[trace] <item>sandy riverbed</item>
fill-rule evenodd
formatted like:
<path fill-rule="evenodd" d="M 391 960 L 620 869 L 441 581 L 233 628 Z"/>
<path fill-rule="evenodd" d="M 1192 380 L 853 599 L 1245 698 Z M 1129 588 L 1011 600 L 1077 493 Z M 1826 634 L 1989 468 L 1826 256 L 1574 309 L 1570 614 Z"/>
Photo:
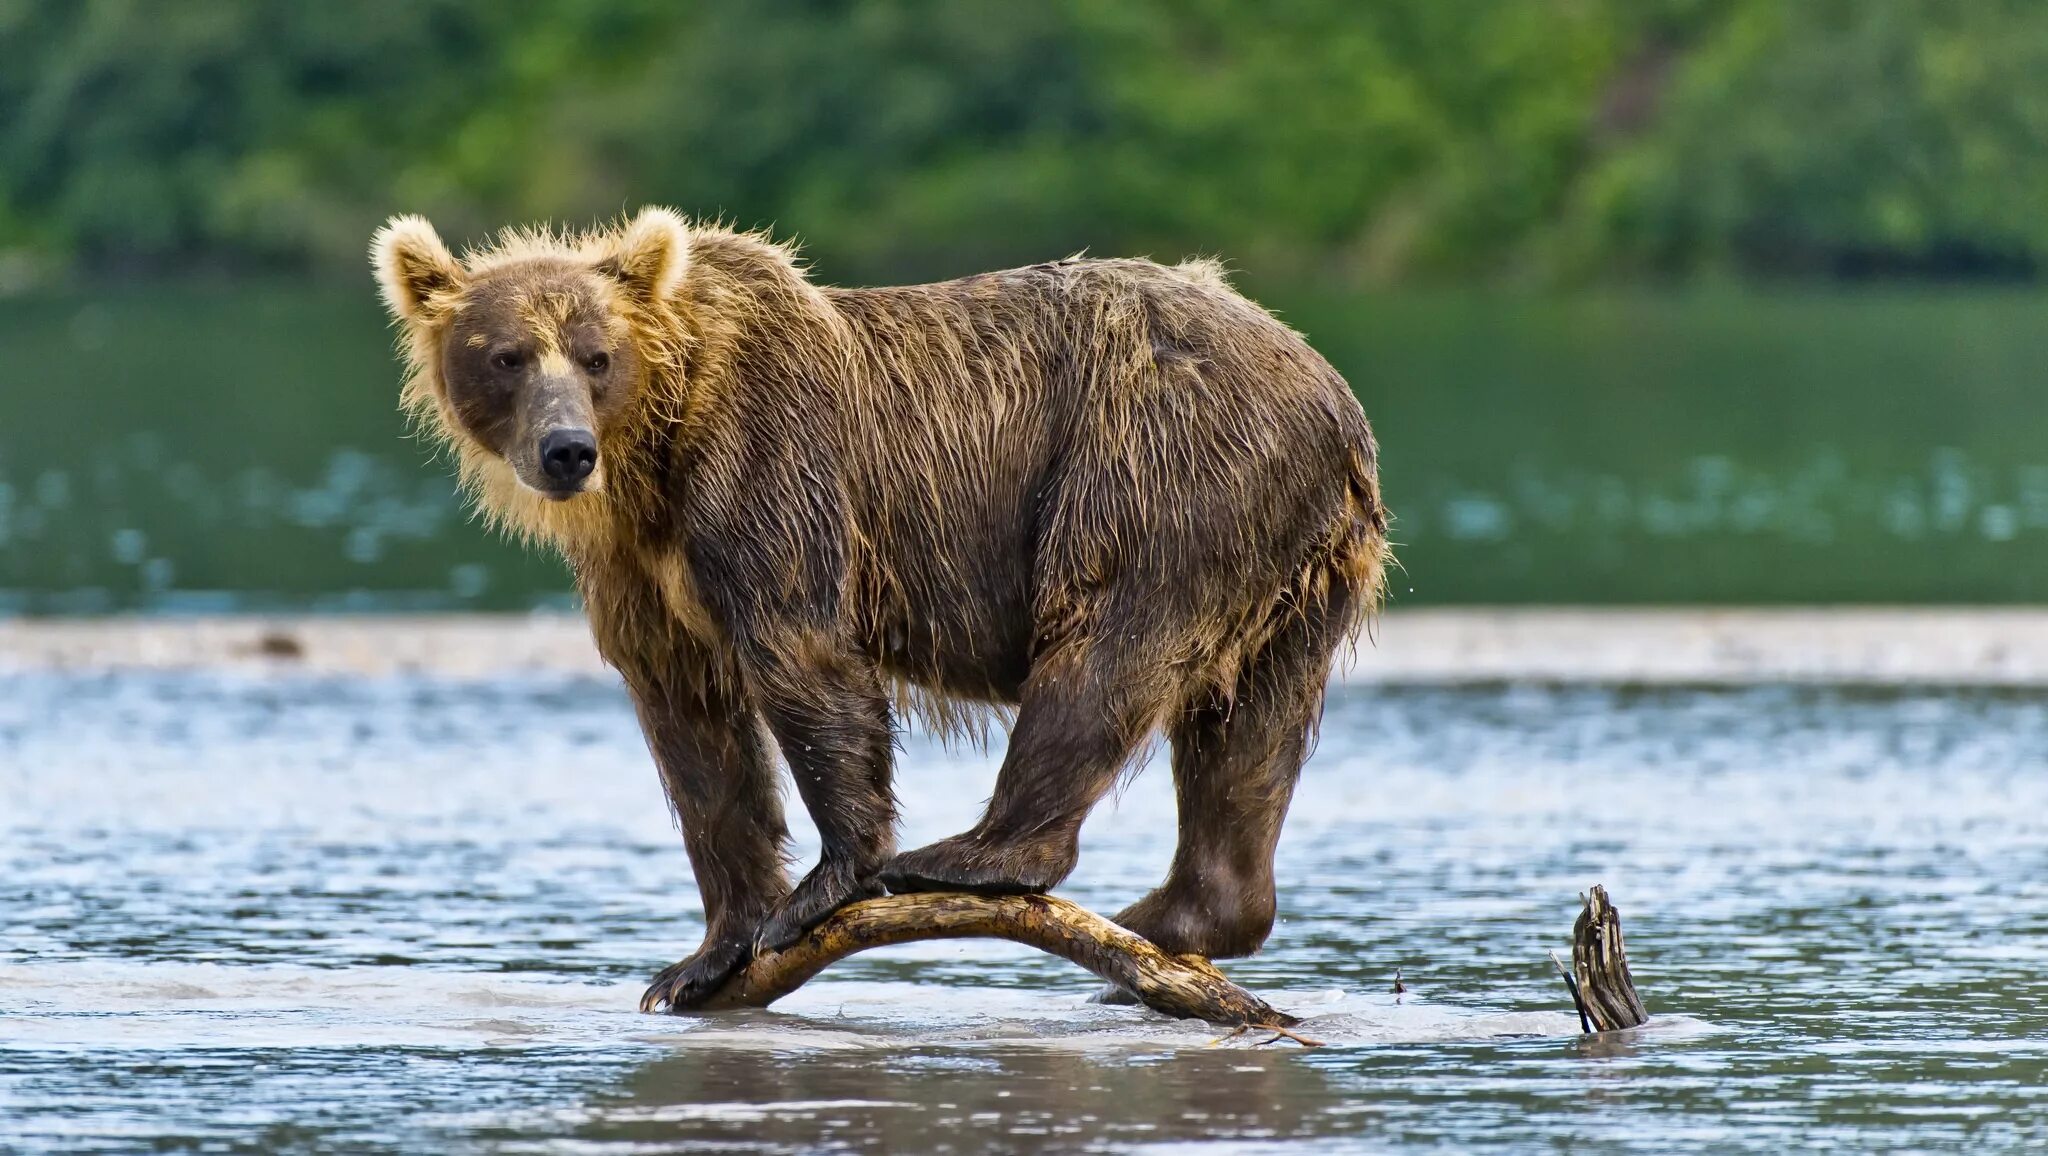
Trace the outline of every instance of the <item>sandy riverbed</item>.
<path fill-rule="evenodd" d="M 2048 609 L 1603 609 L 1545 608 L 1391 611 L 1381 616 L 1342 673 L 1351 682 L 1434 683 L 1489 681 L 1720 683 L 1787 681 L 1865 684 L 2048 685 Z M 0 670 L 184 668 L 375 675 L 414 672 L 466 679 L 515 672 L 600 675 L 604 672 L 581 618 L 571 615 L 425 615 L 384 617 L 115 618 L 0 621 Z"/>

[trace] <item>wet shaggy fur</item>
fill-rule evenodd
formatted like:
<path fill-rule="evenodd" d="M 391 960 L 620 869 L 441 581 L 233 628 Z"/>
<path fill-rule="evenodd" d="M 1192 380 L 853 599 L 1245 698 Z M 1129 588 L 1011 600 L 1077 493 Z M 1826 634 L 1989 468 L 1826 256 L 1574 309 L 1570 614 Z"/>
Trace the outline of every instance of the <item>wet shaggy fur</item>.
<path fill-rule="evenodd" d="M 844 902 L 888 889 L 1029 892 L 1053 887 L 1074 867 L 1081 821 L 1155 731 L 1170 739 L 1181 835 L 1168 879 L 1117 919 L 1170 951 L 1229 957 L 1255 950 L 1274 920 L 1273 853 L 1333 657 L 1377 599 L 1387 547 L 1372 433 L 1346 382 L 1296 334 L 1230 288 L 1215 264 L 1073 259 L 921 286 L 838 290 L 813 284 L 785 246 L 651 209 L 621 226 L 579 236 L 517 231 L 457 260 L 420 219 L 398 218 L 378 235 L 373 255 L 411 365 L 405 402 L 454 451 L 480 508 L 507 531 L 557 548 L 572 566 L 602 655 L 624 675 L 686 840 L 709 924 L 702 948 L 658 977 L 646 1005 L 688 1008 L 759 949 L 788 945 Z M 995 711 L 1014 721 L 993 797 L 973 829 L 924 849 L 895 853 L 892 730 L 905 708 L 957 729 Z M 529 445 L 548 421 L 587 420 L 600 444 L 597 473 L 574 495 L 536 490 Z M 779 750 L 824 841 L 820 863 L 792 887 L 773 758 Z"/>

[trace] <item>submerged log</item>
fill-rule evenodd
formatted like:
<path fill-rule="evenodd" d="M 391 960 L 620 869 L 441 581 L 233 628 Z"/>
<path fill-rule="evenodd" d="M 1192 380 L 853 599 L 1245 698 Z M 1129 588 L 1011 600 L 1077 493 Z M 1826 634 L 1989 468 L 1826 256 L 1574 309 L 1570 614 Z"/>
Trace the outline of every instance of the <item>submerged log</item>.
<path fill-rule="evenodd" d="M 1076 904 L 1046 895 L 986 896 L 961 893 L 925 893 L 871 899 L 848 905 L 786 950 L 759 956 L 695 1010 L 716 1010 L 769 1006 L 841 958 L 872 948 L 927 939 L 990 937 L 1007 939 L 1057 955 L 1134 994 L 1141 1003 L 1165 1015 L 1236 1028 L 1262 1028 L 1285 1034 L 1300 1021 L 1235 985 L 1205 958 L 1170 955 L 1141 937 Z"/>
<path fill-rule="evenodd" d="M 1650 1019 L 1638 995 L 1627 962 L 1618 913 L 1602 886 L 1595 884 L 1584 898 L 1584 906 L 1573 928 L 1572 968 L 1566 977 L 1581 1019 L 1582 1028 L 1589 1033 L 1638 1027 Z"/>

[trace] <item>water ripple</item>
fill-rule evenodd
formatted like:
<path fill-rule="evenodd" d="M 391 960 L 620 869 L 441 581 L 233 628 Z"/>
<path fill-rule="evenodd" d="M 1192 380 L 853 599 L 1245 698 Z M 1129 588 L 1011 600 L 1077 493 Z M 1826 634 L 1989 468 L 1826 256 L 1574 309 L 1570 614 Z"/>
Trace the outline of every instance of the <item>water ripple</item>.
<path fill-rule="evenodd" d="M 0 677 L 0 1113 L 20 1150 L 624 1151 L 738 1150 L 1147 1149 L 1203 1139 L 1241 1150 L 1594 1150 L 2018 1147 L 2048 1139 L 2048 981 L 2048 704 L 2024 693 L 1356 687 L 1333 697 L 1281 851 L 1282 918 L 1265 953 L 1231 967 L 1239 979 L 1302 1014 L 1330 1049 L 1285 1050 L 1086 1001 L 1094 981 L 1064 963 L 1005 943 L 925 942 L 854 958 L 770 1011 L 707 1019 L 642 1017 L 631 1010 L 645 976 L 695 943 L 702 912 L 629 708 L 609 683 L 31 674 Z M 1653 1025 L 1614 1037 L 1580 1039 L 1544 953 L 1561 944 L 1582 887 L 1598 880 L 1617 896 Z M 1158 880 L 1171 853 L 1172 800 L 1162 759 L 1093 818 L 1070 896 L 1111 911 Z M 991 786 L 995 757 L 909 738 L 899 763 L 907 845 L 964 827 Z"/>

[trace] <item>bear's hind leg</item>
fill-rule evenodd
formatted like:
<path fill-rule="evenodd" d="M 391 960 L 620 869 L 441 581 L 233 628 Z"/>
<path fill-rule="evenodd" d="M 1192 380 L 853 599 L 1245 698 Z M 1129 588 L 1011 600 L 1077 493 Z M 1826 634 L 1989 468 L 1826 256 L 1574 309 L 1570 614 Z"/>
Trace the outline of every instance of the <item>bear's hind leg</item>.
<path fill-rule="evenodd" d="M 1278 839 L 1320 709 L 1333 651 L 1349 621 L 1347 598 L 1342 605 L 1322 607 L 1323 612 L 1294 617 L 1241 669 L 1231 701 L 1212 697 L 1192 707 L 1169 728 L 1179 822 L 1178 843 L 1166 882 L 1117 916 L 1115 921 L 1172 953 L 1228 958 L 1250 955 L 1267 939 L 1277 912 L 1274 861 Z"/>
<path fill-rule="evenodd" d="M 896 856 L 880 875 L 892 892 L 967 891 L 988 894 L 1018 894 L 1046 891 L 1069 875 L 1078 857 L 1078 838 L 1082 823 L 1151 730 L 1168 695 L 1156 662 L 1149 662 L 1134 648 L 1076 641 L 1039 658 L 1024 686 L 1018 715 L 991 800 L 982 819 L 966 833 Z"/>

